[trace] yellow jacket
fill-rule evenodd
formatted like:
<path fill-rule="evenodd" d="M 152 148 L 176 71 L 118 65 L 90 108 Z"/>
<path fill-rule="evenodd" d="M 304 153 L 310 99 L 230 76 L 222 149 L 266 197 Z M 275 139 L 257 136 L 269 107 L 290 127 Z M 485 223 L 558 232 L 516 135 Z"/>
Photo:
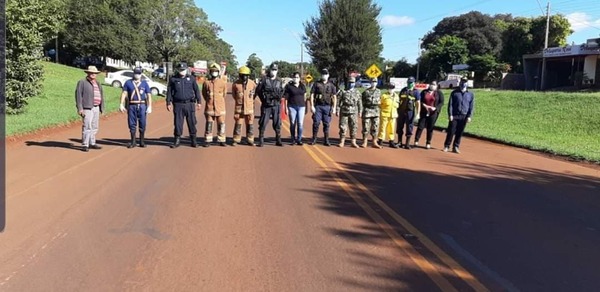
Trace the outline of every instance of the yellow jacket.
<path fill-rule="evenodd" d="M 381 117 L 396 118 L 398 117 L 398 114 L 397 109 L 399 108 L 400 102 L 399 97 L 396 92 L 391 94 L 389 93 L 384 93 L 381 97 L 380 109 Z"/>

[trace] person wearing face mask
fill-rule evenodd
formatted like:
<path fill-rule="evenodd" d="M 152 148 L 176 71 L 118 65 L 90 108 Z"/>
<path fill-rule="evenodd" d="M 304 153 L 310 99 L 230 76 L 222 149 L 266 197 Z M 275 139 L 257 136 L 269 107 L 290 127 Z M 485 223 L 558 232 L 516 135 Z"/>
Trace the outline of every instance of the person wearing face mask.
<path fill-rule="evenodd" d="M 297 144 L 298 145 L 303 145 L 302 139 L 303 135 L 303 123 L 306 112 L 306 88 L 304 84 L 300 82 L 300 73 L 295 71 L 292 75 L 292 81 L 287 84 L 284 89 L 284 99 L 286 103 L 284 107 L 286 111 L 286 115 L 289 116 L 291 137 L 291 145 Z"/>
<path fill-rule="evenodd" d="M 371 78 L 371 87 L 366 90 L 362 93 L 362 104 L 363 108 L 362 115 L 362 130 L 363 142 L 362 147 L 366 149 L 368 142 L 368 135 L 370 134 L 372 138 L 373 148 L 382 148 L 379 144 L 377 135 L 379 130 L 380 114 L 381 92 L 377 87 L 378 78 Z"/>
<path fill-rule="evenodd" d="M 427 131 L 426 144 L 426 149 L 431 149 L 431 142 L 435 125 L 439 115 L 439 113 L 444 104 L 444 96 L 442 91 L 438 89 L 437 81 L 430 82 L 428 89 L 421 92 L 421 106 L 420 117 L 417 130 L 415 136 L 415 146 L 419 146 L 419 141 L 423 131 L 426 127 Z"/>
<path fill-rule="evenodd" d="M 332 112 L 335 115 L 336 101 L 336 86 L 329 81 L 329 73 L 327 69 L 323 69 L 321 72 L 321 79 L 313 84 L 311 89 L 310 100 L 313 123 L 313 129 L 311 145 L 315 145 L 321 121 L 323 123 L 324 143 L 325 146 L 330 146 L 329 137 L 329 130 Z"/>
<path fill-rule="evenodd" d="M 398 94 L 394 91 L 395 85 L 391 83 L 388 86 L 388 92 L 383 94 L 382 94 L 380 106 L 380 122 L 379 133 L 378 137 L 380 146 L 387 138 L 390 148 L 398 148 L 398 145 L 395 143 L 396 121 L 398 114 L 397 110 L 399 106 L 400 102 Z"/>
<path fill-rule="evenodd" d="M 104 112 L 105 106 L 104 95 L 102 87 L 96 78 L 97 74 L 100 73 L 95 66 L 90 66 L 84 71 L 87 75 L 87 77 L 78 81 L 76 88 L 75 95 L 76 106 L 78 113 L 82 118 L 83 125 L 82 128 L 82 151 L 88 152 L 90 148 L 95 149 L 101 149 L 101 146 L 96 144 L 96 135 L 98 131 L 99 123 L 99 116 Z"/>
<path fill-rule="evenodd" d="M 187 64 L 182 62 L 176 66 L 176 74 L 169 79 L 167 91 L 166 103 L 168 111 L 173 111 L 174 115 L 174 142 L 170 148 L 176 148 L 180 146 L 180 140 L 183 130 L 183 122 L 185 117 L 190 137 L 192 147 L 197 147 L 196 133 L 197 133 L 196 123 L 197 123 L 195 111 L 201 108 L 201 94 L 196 80 L 188 75 L 188 68 Z"/>
<path fill-rule="evenodd" d="M 419 115 L 420 109 L 420 94 L 419 90 L 415 88 L 415 77 L 409 77 L 407 81 L 407 87 L 404 87 L 400 92 L 400 105 L 398 109 L 397 131 L 398 137 L 398 144 L 406 149 L 411 149 L 410 141 L 413 133 L 414 121 Z M 406 143 L 402 145 L 402 141 L 405 128 L 406 130 Z"/>
<path fill-rule="evenodd" d="M 120 103 L 120 111 L 123 112 L 127 111 L 128 115 L 128 122 L 131 140 L 127 147 L 128 148 L 134 148 L 136 145 L 136 129 L 139 124 L 139 147 L 146 147 L 144 139 L 146 127 L 147 114 L 152 112 L 151 92 L 150 87 L 146 80 L 141 80 L 142 69 L 138 67 L 134 69 L 134 75 L 133 79 L 127 80 L 123 86 Z"/>
<path fill-rule="evenodd" d="M 356 142 L 356 136 L 358 128 L 358 117 L 362 117 L 362 101 L 360 92 L 356 88 L 356 82 L 355 77 L 349 77 L 349 85 L 348 89 L 342 92 L 337 105 L 336 116 L 340 115 L 339 126 L 340 142 L 338 146 L 340 147 L 344 147 L 347 127 L 349 127 L 352 148 L 360 148 Z"/>
<path fill-rule="evenodd" d="M 205 133 L 205 142 L 204 147 L 209 147 L 213 140 L 213 125 L 216 120 L 217 124 L 217 140 L 220 146 L 226 146 L 225 118 L 226 116 L 225 97 L 227 93 L 227 83 L 224 79 L 220 78 L 220 66 L 213 62 L 209 67 L 209 78 L 203 83 L 202 90 L 202 95 L 206 103 L 204 114 L 206 118 Z"/>
<path fill-rule="evenodd" d="M 261 147 L 264 145 L 264 133 L 268 123 L 272 119 L 273 128 L 276 134 L 276 146 L 283 146 L 281 139 L 281 104 L 283 97 L 283 88 L 282 81 L 277 76 L 278 69 L 277 64 L 273 63 L 269 67 L 269 68 L 266 76 L 262 78 L 257 87 L 254 98 L 259 97 L 261 104 L 261 116 L 259 120 L 259 141 L 258 146 Z"/>
<path fill-rule="evenodd" d="M 254 118 L 254 94 L 257 86 L 255 82 L 248 78 L 251 72 L 250 68 L 246 66 L 242 66 L 239 70 L 239 78 L 232 86 L 232 96 L 235 102 L 235 109 L 234 114 L 235 126 L 233 134 L 233 147 L 237 144 L 241 143 L 241 129 L 244 122 L 246 126 L 246 137 L 248 145 L 254 146 L 254 128 L 253 124 Z"/>
<path fill-rule="evenodd" d="M 452 143 L 454 153 L 460 153 L 459 147 L 460 145 L 461 139 L 467 124 L 471 122 L 474 111 L 474 94 L 468 90 L 468 81 L 466 78 L 462 78 L 458 87 L 452 91 L 448 105 L 449 123 L 447 129 L 447 135 L 444 144 L 444 152 L 448 152 Z"/>

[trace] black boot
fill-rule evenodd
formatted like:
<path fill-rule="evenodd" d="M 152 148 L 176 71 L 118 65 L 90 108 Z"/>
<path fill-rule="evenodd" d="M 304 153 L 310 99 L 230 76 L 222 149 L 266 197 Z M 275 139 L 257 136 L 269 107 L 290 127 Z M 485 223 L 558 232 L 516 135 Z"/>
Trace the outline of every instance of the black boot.
<path fill-rule="evenodd" d="M 263 147 L 264 143 L 264 137 L 262 133 L 259 136 L 259 141 L 257 145 L 259 147 Z"/>
<path fill-rule="evenodd" d="M 407 136 L 406 139 L 406 144 L 404 146 L 405 149 L 409 150 L 413 147 L 410 144 L 411 137 L 409 136 Z"/>
<path fill-rule="evenodd" d="M 136 145 L 135 136 L 135 132 L 131 132 L 130 135 L 130 142 L 127 146 L 127 148 L 134 148 Z"/>
<path fill-rule="evenodd" d="M 324 146 L 329 146 L 331 145 L 329 141 L 329 135 L 330 134 L 326 133 L 324 135 Z"/>
<path fill-rule="evenodd" d="M 277 134 L 276 137 L 276 146 L 281 146 L 279 147 L 283 146 L 281 139 L 281 135 L 279 134 Z"/>
<path fill-rule="evenodd" d="M 196 135 L 190 135 L 191 143 L 191 147 L 196 148 L 198 147 L 197 140 L 197 139 Z"/>
<path fill-rule="evenodd" d="M 315 145 L 317 141 L 317 134 L 313 132 L 313 135 L 311 140 L 309 144 L 311 145 Z"/>
<path fill-rule="evenodd" d="M 390 148 L 394 148 L 396 149 L 400 147 L 396 144 L 396 142 L 395 144 L 393 140 L 390 140 L 389 142 L 389 146 Z"/>
<path fill-rule="evenodd" d="M 180 138 L 179 136 L 175 136 L 175 140 L 173 144 L 169 147 L 173 148 L 176 148 L 180 146 Z"/>
<path fill-rule="evenodd" d="M 145 140 L 145 136 L 143 131 L 140 131 L 140 141 L 139 143 L 140 147 L 144 148 L 146 147 Z"/>

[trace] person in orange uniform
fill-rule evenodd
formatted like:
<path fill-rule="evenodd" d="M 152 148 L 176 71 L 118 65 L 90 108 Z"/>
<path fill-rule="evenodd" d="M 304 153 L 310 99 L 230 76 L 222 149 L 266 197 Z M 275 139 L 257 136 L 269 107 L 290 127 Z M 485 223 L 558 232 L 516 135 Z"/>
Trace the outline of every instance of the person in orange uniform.
<path fill-rule="evenodd" d="M 241 143 L 241 129 L 244 122 L 246 126 L 246 138 L 249 145 L 254 147 L 254 128 L 253 124 L 254 118 L 254 94 L 257 86 L 255 82 L 248 78 L 251 72 L 249 67 L 243 65 L 239 70 L 239 78 L 232 86 L 232 95 L 235 101 L 235 110 L 234 114 L 235 126 L 233 134 L 233 141 L 232 145 L 234 146 Z"/>
<path fill-rule="evenodd" d="M 399 146 L 394 142 L 395 138 L 396 126 L 396 120 L 398 116 L 397 110 L 400 104 L 400 100 L 398 94 L 392 91 L 396 86 L 393 84 L 388 84 L 388 92 L 382 94 L 380 106 L 380 124 L 379 133 L 378 137 L 380 146 L 387 139 L 391 148 L 399 148 Z"/>
<path fill-rule="evenodd" d="M 225 96 L 227 93 L 227 82 L 220 77 L 220 66 L 213 62 L 209 67 L 209 77 L 204 83 L 202 89 L 202 96 L 206 102 L 205 111 L 206 122 L 205 141 L 204 147 L 209 147 L 213 140 L 213 126 L 215 119 L 217 122 L 217 139 L 220 146 L 226 146 L 225 123 L 226 112 L 225 103 Z"/>

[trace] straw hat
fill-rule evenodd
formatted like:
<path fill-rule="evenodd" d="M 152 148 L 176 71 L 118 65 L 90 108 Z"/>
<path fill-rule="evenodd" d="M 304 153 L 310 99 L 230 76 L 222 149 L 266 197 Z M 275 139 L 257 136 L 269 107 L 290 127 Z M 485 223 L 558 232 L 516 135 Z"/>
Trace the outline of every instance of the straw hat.
<path fill-rule="evenodd" d="M 84 72 L 88 73 L 97 74 L 101 72 L 101 71 L 98 70 L 96 66 L 88 66 L 87 70 L 84 70 Z"/>

